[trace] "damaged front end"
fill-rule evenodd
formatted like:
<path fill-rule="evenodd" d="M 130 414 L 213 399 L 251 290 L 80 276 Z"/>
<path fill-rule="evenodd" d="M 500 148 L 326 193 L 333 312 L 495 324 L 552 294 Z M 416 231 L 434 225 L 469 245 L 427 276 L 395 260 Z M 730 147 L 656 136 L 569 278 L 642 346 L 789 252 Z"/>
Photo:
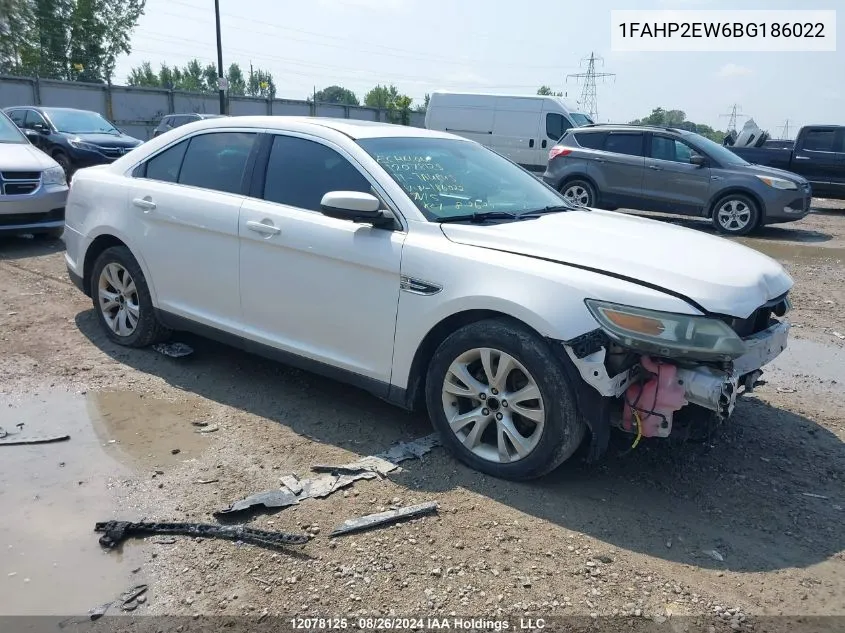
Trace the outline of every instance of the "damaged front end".
<path fill-rule="evenodd" d="M 762 374 L 761 368 L 770 362 L 786 348 L 790 324 L 779 320 L 791 307 L 786 294 L 761 306 L 745 319 L 721 316 L 699 316 L 663 313 L 598 301 L 587 301 L 587 305 L 601 327 L 564 343 L 564 350 L 585 383 L 578 396 L 582 413 L 594 436 L 589 458 L 596 459 L 606 450 L 610 427 L 617 427 L 637 437 L 635 443 L 642 437 L 667 438 L 678 430 L 678 419 L 682 419 L 687 433 L 689 425 L 704 424 L 705 420 L 721 422 L 732 416 L 738 396 L 752 390 Z"/>

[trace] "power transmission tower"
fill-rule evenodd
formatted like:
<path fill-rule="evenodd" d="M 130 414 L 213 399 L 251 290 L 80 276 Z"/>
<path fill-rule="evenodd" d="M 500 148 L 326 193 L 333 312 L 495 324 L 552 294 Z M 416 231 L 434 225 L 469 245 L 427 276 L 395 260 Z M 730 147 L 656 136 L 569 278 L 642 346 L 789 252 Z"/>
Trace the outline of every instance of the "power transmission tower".
<path fill-rule="evenodd" d="M 789 138 L 789 125 L 790 121 L 788 118 L 785 122 L 781 132 L 780 138 L 783 140 L 788 140 Z"/>
<path fill-rule="evenodd" d="M 734 104 L 731 109 L 729 113 L 720 115 L 720 117 L 729 117 L 728 132 L 732 131 L 736 131 L 737 117 L 740 116 L 747 118 L 750 118 L 750 115 L 746 115 L 741 113 L 741 108 L 738 104 Z"/>
<path fill-rule="evenodd" d="M 588 113 L 590 117 L 594 122 L 598 122 L 597 92 L 596 83 L 597 79 L 605 79 L 609 77 L 615 77 L 615 73 L 596 72 L 595 68 L 596 62 L 600 62 L 603 66 L 604 61 L 601 57 L 597 57 L 593 52 L 589 57 L 582 60 L 588 64 L 586 72 L 567 75 L 567 79 L 574 78 L 578 81 L 583 79 L 583 87 L 581 97 L 581 105 Z"/>

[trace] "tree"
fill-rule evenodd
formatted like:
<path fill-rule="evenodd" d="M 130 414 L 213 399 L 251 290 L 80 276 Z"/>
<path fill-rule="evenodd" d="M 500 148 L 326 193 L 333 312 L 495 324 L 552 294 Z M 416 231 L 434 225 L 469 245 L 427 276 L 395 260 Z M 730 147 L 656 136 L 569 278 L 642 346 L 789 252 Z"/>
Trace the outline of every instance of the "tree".
<path fill-rule="evenodd" d="M 202 66 L 197 59 L 192 59 L 182 68 L 162 64 L 157 75 L 153 72 L 149 62 L 145 62 L 131 70 L 127 78 L 127 82 L 130 86 L 157 87 L 190 92 L 213 93 L 219 91 L 217 66 L 213 64 Z M 269 71 L 250 69 L 250 75 L 245 77 L 239 63 L 231 63 L 226 72 L 228 84 L 228 95 L 235 96 L 275 97 L 276 90 L 272 75 Z"/>
<path fill-rule="evenodd" d="M 562 92 L 554 92 L 548 85 L 543 85 L 537 90 L 537 94 L 543 96 L 551 96 L 562 97 L 564 96 Z"/>
<path fill-rule="evenodd" d="M 319 103 L 327 103 L 358 106 L 360 103 L 355 93 L 349 89 L 336 85 L 332 85 L 321 90 L 317 91 L 313 98 Z M 313 97 L 309 96 L 307 100 L 311 101 Z"/>
<path fill-rule="evenodd" d="M 113 77 L 117 56 L 131 52 L 130 36 L 144 10 L 146 0 L 0 0 L 0 70 L 8 73 L 58 79 L 109 82 Z"/>
<path fill-rule="evenodd" d="M 246 94 L 246 80 L 238 63 L 231 63 L 226 74 L 228 85 L 228 94 L 231 96 L 242 96 Z"/>
<path fill-rule="evenodd" d="M 410 124 L 410 118 L 412 99 L 406 95 L 401 95 L 394 84 L 389 86 L 377 85 L 366 94 L 364 101 L 366 106 L 386 110 L 387 118 L 388 122 L 406 125 Z"/>
<path fill-rule="evenodd" d="M 716 142 L 721 143 L 727 132 L 718 131 L 708 125 L 695 123 L 687 120 L 685 112 L 678 110 L 666 110 L 659 107 L 653 109 L 650 115 L 630 122 L 634 125 L 652 125 L 678 128 L 697 133 Z"/>
<path fill-rule="evenodd" d="M 271 72 L 259 69 L 255 70 L 250 65 L 250 73 L 247 80 L 246 87 L 246 94 L 254 97 L 271 98 L 275 98 L 276 88 Z"/>
<path fill-rule="evenodd" d="M 139 66 L 132 69 L 126 82 L 131 86 L 158 87 L 162 86 L 162 80 L 159 75 L 154 72 L 151 66 L 150 62 L 144 62 Z"/>
<path fill-rule="evenodd" d="M 426 93 L 424 97 L 424 103 L 416 106 L 415 111 L 418 113 L 424 114 L 426 113 L 430 103 L 430 94 Z"/>

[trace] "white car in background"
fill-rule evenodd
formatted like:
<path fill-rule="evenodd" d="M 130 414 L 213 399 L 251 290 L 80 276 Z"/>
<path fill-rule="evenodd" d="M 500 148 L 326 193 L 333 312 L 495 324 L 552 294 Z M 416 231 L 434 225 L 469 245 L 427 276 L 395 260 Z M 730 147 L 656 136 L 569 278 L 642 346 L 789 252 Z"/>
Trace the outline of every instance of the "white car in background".
<path fill-rule="evenodd" d="M 778 263 L 757 252 L 724 239 L 646 219 L 569 206 L 562 196 L 521 168 L 475 142 L 446 133 L 362 121 L 296 117 L 236 117 L 191 123 L 166 133 L 101 169 L 79 171 L 69 197 L 65 240 L 69 276 L 93 301 L 98 319 L 112 342 L 139 348 L 167 338 L 171 330 L 188 330 L 354 384 L 407 409 L 425 407 L 448 448 L 471 467 L 503 478 L 527 479 L 543 475 L 570 457 L 589 434 L 592 458 L 602 454 L 612 425 L 639 437 L 668 436 L 676 411 L 700 410 L 725 419 L 732 413 L 740 386 L 751 386 L 764 366 L 785 348 L 789 325 L 776 319 L 787 311 L 792 280 Z"/>
<path fill-rule="evenodd" d="M 61 236 L 64 226 L 65 203 L 68 190 L 64 171 L 55 160 L 34 146 L 7 115 L 0 111 L 0 234 L 33 234 L 40 237 L 57 238 Z"/>

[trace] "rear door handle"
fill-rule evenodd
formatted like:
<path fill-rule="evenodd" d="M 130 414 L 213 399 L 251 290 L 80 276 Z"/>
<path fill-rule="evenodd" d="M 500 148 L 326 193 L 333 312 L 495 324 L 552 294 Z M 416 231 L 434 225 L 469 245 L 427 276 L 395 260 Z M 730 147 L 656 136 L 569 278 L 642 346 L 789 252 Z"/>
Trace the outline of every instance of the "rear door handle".
<path fill-rule="evenodd" d="M 156 209 L 156 204 L 149 196 L 144 198 L 133 198 L 133 205 L 146 211 L 152 210 Z"/>
<path fill-rule="evenodd" d="M 809 160 L 810 158 L 811 157 L 803 156 L 795 156 L 795 159 L 798 160 Z"/>
<path fill-rule="evenodd" d="M 281 229 L 271 224 L 266 224 L 262 222 L 252 221 L 247 221 L 246 224 L 249 229 L 253 231 L 267 235 L 275 235 L 280 233 Z"/>
<path fill-rule="evenodd" d="M 652 165 L 648 167 L 649 168 L 656 171 L 660 171 L 664 169 L 663 168 L 658 166 Z"/>

